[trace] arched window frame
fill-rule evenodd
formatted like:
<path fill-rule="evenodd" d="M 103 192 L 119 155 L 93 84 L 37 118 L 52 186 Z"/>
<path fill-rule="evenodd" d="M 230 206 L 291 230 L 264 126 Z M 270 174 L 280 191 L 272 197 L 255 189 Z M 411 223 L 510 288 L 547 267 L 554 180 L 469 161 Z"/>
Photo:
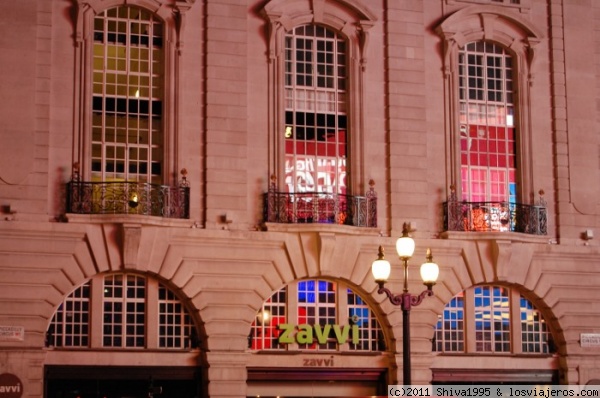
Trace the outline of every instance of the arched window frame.
<path fill-rule="evenodd" d="M 61 302 L 50 322 L 47 333 L 46 346 L 58 349 L 137 350 L 151 349 L 169 351 L 179 351 L 199 348 L 200 343 L 197 322 L 193 317 L 191 309 L 168 285 L 154 278 L 146 277 L 139 273 L 118 273 L 98 274 L 77 288 Z"/>
<path fill-rule="evenodd" d="M 435 30 L 443 41 L 443 69 L 445 81 L 446 133 L 447 148 L 451 148 L 447 158 L 447 164 L 449 187 L 455 187 L 458 198 L 462 200 L 461 183 L 459 100 L 458 52 L 468 43 L 482 41 L 492 42 L 503 47 L 513 58 L 515 105 L 517 140 L 517 202 L 524 203 L 533 202 L 535 192 L 532 168 L 534 158 L 532 146 L 532 125 L 531 87 L 534 83 L 533 69 L 536 58 L 536 48 L 543 38 L 543 34 L 534 26 L 516 13 L 500 6 L 484 5 L 466 7 L 445 19 Z"/>
<path fill-rule="evenodd" d="M 366 186 L 363 156 L 364 126 L 364 72 L 367 62 L 368 32 L 376 20 L 375 15 L 357 0 L 338 0 L 334 1 L 318 0 L 272 0 L 267 3 L 262 11 L 268 23 L 267 28 L 269 76 L 269 175 L 283 176 L 285 164 L 285 137 L 284 81 L 285 63 L 285 33 L 300 25 L 318 24 L 339 33 L 347 39 L 348 77 L 348 96 L 346 101 L 348 118 L 348 144 L 346 192 L 353 195 L 364 191 Z M 282 190 L 285 178 L 277 178 L 278 189 Z"/>
<path fill-rule="evenodd" d="M 248 338 L 249 348 L 254 351 L 297 351 L 312 352 L 316 351 L 331 352 L 380 352 L 386 350 L 386 337 L 377 316 L 368 303 L 353 289 L 347 283 L 321 279 L 303 279 L 287 285 L 277 291 L 263 303 L 252 324 Z M 300 344 L 296 342 L 287 344 L 277 341 L 284 333 L 279 324 L 287 324 L 293 327 L 293 335 L 299 332 L 298 325 L 308 325 L 313 326 L 338 325 L 341 329 L 345 326 L 358 325 L 359 344 L 351 343 L 352 332 L 348 331 L 348 341 L 339 344 L 334 337 L 335 331 L 330 328 L 326 344 L 319 344 L 317 335 L 313 333 L 313 342 Z"/>
<path fill-rule="evenodd" d="M 163 119 L 163 146 L 162 183 L 173 185 L 177 183 L 179 166 L 178 161 L 178 148 L 177 125 L 179 85 L 178 57 L 183 46 L 181 33 L 185 26 L 185 14 L 196 0 L 176 0 L 172 3 L 161 0 L 76 0 L 78 11 L 74 14 L 75 24 L 75 83 L 74 146 L 73 164 L 78 164 L 76 171 L 83 180 L 91 180 L 92 97 L 93 93 L 92 82 L 93 69 L 94 19 L 97 15 L 111 8 L 123 6 L 138 7 L 150 12 L 163 23 L 164 69 L 163 86 L 164 94 L 162 107 Z"/>
<path fill-rule="evenodd" d="M 457 354 L 482 354 L 486 355 L 503 354 L 538 356 L 555 354 L 556 350 L 550 326 L 546 321 L 541 310 L 531 301 L 516 289 L 500 285 L 479 285 L 460 292 L 450 300 L 439 317 L 434 333 L 433 351 L 442 354 L 446 353 Z M 446 327 L 451 323 L 455 327 Z"/>

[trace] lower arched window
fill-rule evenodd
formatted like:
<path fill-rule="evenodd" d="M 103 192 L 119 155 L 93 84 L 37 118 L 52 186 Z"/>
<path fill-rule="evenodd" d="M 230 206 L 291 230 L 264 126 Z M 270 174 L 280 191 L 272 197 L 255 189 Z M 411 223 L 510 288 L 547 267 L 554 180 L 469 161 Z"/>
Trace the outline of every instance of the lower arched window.
<path fill-rule="evenodd" d="M 439 315 L 434 338 L 434 351 L 440 352 L 465 353 L 478 353 L 549 354 L 555 352 L 552 335 L 541 312 L 526 298 L 516 290 L 503 286 L 482 285 L 471 288 L 457 294 L 446 306 L 442 315 Z"/>
<path fill-rule="evenodd" d="M 171 289 L 159 281 L 136 274 L 117 273 L 96 276 L 75 290 L 60 304 L 51 321 L 47 333 L 46 346 L 61 348 L 113 348 L 140 349 L 144 348 L 165 349 L 181 349 L 196 348 L 198 344 L 198 335 L 191 314 L 184 304 Z M 98 339 L 91 339 L 90 330 L 101 331 Z M 151 323 L 152 318 L 158 321 Z"/>
<path fill-rule="evenodd" d="M 380 351 L 385 350 L 384 336 L 379 323 L 370 308 L 360 296 L 343 283 L 324 280 L 314 280 L 310 279 L 293 283 L 279 290 L 264 302 L 251 327 L 249 338 L 249 348 L 257 350 L 325 350 L 348 351 Z"/>

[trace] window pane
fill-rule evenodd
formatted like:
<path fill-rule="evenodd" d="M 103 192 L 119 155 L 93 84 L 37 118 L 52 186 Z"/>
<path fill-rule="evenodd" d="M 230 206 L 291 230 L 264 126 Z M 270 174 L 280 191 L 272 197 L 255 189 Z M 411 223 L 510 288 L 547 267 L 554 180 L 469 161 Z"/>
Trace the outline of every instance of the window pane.
<path fill-rule="evenodd" d="M 298 348 L 304 350 L 340 350 L 338 339 L 345 339 L 348 345 L 346 349 L 353 351 L 385 351 L 385 339 L 380 325 L 375 316 L 362 298 L 349 288 L 345 289 L 347 314 L 340 314 L 337 301 L 339 285 L 334 282 L 322 280 L 304 280 L 297 282 L 297 298 L 288 302 L 289 287 L 285 287 L 274 294 L 264 302 L 251 327 L 248 347 L 255 350 L 284 350 L 289 347 L 288 343 L 278 343 L 282 332 L 278 326 L 286 323 L 291 329 L 287 337 L 295 341 L 312 336 L 311 342 L 301 341 L 296 344 Z"/>
<path fill-rule="evenodd" d="M 308 25 L 297 27 L 286 36 L 285 63 L 285 112 L 286 127 L 284 132 L 286 144 L 285 176 L 288 192 L 318 192 L 332 194 L 344 194 L 346 190 L 346 145 L 347 123 L 345 98 L 346 78 L 346 44 L 335 32 L 319 26 L 315 27 Z"/>
<path fill-rule="evenodd" d="M 194 325 L 191 316 L 181 300 L 170 290 L 162 284 L 159 284 L 158 301 L 158 313 L 159 319 L 158 330 L 159 348 L 171 348 L 175 349 L 192 348 L 196 348 L 199 344 Z"/>
<path fill-rule="evenodd" d="M 278 340 L 281 332 L 278 325 L 287 323 L 287 313 L 286 309 L 287 295 L 287 287 L 284 288 L 273 294 L 263 305 L 251 327 L 251 332 L 249 338 L 249 348 L 260 350 L 268 349 L 273 350 L 281 350 L 285 349 L 285 344 L 280 344 Z"/>
<path fill-rule="evenodd" d="M 475 302 L 474 309 L 475 331 L 475 341 L 476 351 L 481 352 L 510 352 L 510 326 L 509 289 L 498 286 L 478 286 L 474 288 L 474 296 Z"/>
<path fill-rule="evenodd" d="M 452 299 L 446 306 L 442 315 L 438 316 L 438 321 L 435 332 L 435 343 L 433 349 L 440 352 L 464 352 L 464 294 L 462 291 Z"/>
<path fill-rule="evenodd" d="M 116 274 L 104 277 L 103 329 L 103 347 L 120 347 L 141 348 L 145 347 L 145 326 L 146 318 L 145 313 L 146 281 L 143 277 L 131 275 Z"/>
<path fill-rule="evenodd" d="M 349 343 L 350 350 L 357 351 L 378 351 L 385 350 L 385 341 L 381 327 L 375 316 L 360 296 L 350 289 L 347 289 L 348 318 L 350 321 L 350 325 L 358 325 L 359 340 L 358 344 L 353 344 L 351 338 Z"/>
<path fill-rule="evenodd" d="M 555 352 L 555 348 L 551 333 L 549 331 L 546 323 L 540 311 L 534 307 L 532 303 L 524 297 L 520 295 L 521 332 L 522 344 L 522 351 L 525 353 L 535 353 L 546 354 Z"/>
<path fill-rule="evenodd" d="M 163 79 L 162 64 L 164 60 L 162 45 L 162 26 L 149 13 L 135 7 L 124 6 L 101 13 L 94 19 L 94 38 L 93 103 L 92 148 L 101 147 L 109 143 L 120 143 L 123 150 L 112 153 L 112 159 L 108 151 L 98 151 L 98 159 L 95 155 L 92 160 L 92 178 L 99 181 L 120 180 L 161 183 L 160 167 L 154 168 L 147 167 L 148 162 L 140 162 L 139 155 L 141 149 L 152 155 L 154 149 L 161 149 L 162 139 L 148 140 L 150 134 L 162 135 L 162 83 Z"/>
<path fill-rule="evenodd" d="M 68 296 L 58 308 L 53 317 L 48 329 L 47 334 L 46 345 L 53 347 L 89 347 L 90 297 L 90 282 L 88 281 Z"/>
<path fill-rule="evenodd" d="M 509 201 L 507 186 L 515 183 L 516 173 L 512 172 L 516 170 L 516 144 L 514 136 L 514 125 L 513 84 L 512 80 L 513 74 L 511 56 L 500 46 L 486 42 L 474 42 L 466 45 L 459 53 L 459 106 L 461 161 L 461 167 L 477 172 L 466 173 L 467 180 L 463 179 L 462 190 L 464 200 L 475 202 L 496 201 Z M 504 176 L 503 180 L 494 177 L 493 173 Z M 478 179 L 470 179 L 477 175 Z"/>

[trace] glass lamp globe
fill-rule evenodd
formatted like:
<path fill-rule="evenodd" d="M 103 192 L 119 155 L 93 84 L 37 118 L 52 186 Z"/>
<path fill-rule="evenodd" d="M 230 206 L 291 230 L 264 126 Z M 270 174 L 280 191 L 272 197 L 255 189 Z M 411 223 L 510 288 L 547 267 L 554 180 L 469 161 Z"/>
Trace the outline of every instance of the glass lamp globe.
<path fill-rule="evenodd" d="M 426 257 L 427 261 L 421 265 L 420 271 L 421 277 L 425 285 L 432 286 L 436 282 L 439 275 L 439 266 L 433 262 L 431 251 L 430 249 L 427 249 L 427 253 Z"/>
<path fill-rule="evenodd" d="M 396 244 L 396 248 L 398 255 L 401 259 L 406 259 L 411 258 L 413 254 L 415 249 L 415 243 L 413 239 L 407 236 L 406 237 L 402 237 L 397 240 Z"/>
<path fill-rule="evenodd" d="M 403 227 L 402 236 L 397 240 L 396 245 L 396 249 L 399 257 L 403 260 L 409 259 L 413 255 L 415 248 L 415 243 L 413 239 L 408 235 L 409 231 L 408 224 L 404 222 Z"/>
<path fill-rule="evenodd" d="M 386 282 L 388 279 L 391 271 L 391 267 L 390 262 L 384 259 L 383 248 L 382 246 L 379 246 L 379 252 L 378 257 L 372 264 L 372 273 L 374 278 L 376 282 Z"/>

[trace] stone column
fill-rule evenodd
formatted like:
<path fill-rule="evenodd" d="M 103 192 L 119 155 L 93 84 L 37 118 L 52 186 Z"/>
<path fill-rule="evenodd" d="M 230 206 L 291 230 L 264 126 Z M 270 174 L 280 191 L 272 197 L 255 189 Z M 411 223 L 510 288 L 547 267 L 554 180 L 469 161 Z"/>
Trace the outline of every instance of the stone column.
<path fill-rule="evenodd" d="M 212 351 L 206 353 L 208 365 L 208 393 L 211 398 L 224 397 L 246 397 L 247 363 L 249 354 L 245 352 L 227 351 L 216 352 Z"/>

